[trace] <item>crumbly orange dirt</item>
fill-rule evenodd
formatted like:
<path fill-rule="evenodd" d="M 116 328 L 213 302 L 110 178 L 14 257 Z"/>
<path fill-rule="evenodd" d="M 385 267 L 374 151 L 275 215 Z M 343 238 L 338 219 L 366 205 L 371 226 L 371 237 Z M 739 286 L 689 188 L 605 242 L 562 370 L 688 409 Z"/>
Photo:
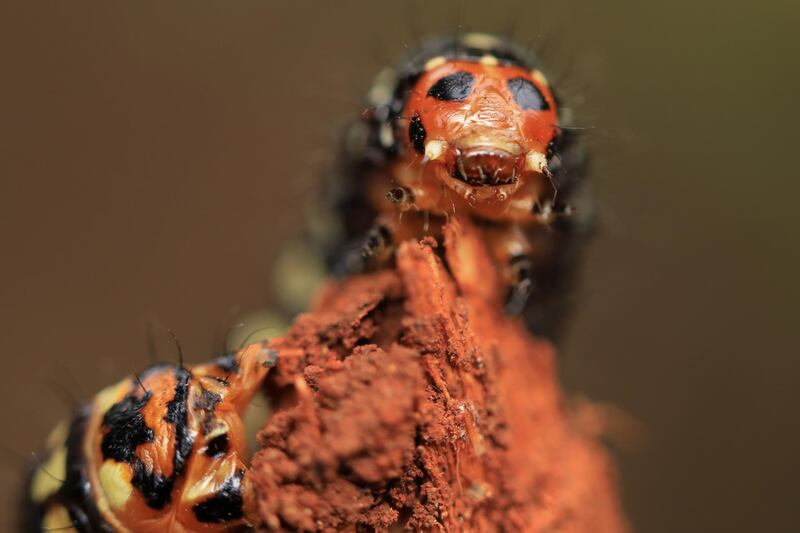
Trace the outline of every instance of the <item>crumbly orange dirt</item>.
<path fill-rule="evenodd" d="M 621 511 L 613 466 L 593 434 L 582 431 L 565 405 L 555 371 L 555 355 L 551 345 L 528 334 L 520 321 L 505 316 L 500 308 L 501 283 L 474 228 L 462 221 L 447 226 L 443 251 L 430 241 L 402 243 L 392 269 L 328 284 L 309 313 L 299 316 L 286 336 L 271 342 L 280 358 L 267 383 L 276 410 L 259 434 L 261 449 L 254 456 L 252 473 L 263 531 L 287 531 L 610 532 L 625 532 L 629 528 Z"/>

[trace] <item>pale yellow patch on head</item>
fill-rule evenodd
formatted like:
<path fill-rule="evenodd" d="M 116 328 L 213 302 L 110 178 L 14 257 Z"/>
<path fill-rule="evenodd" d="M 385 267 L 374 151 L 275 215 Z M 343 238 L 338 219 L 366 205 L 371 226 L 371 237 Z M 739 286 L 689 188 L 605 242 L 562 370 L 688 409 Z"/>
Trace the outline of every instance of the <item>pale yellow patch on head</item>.
<path fill-rule="evenodd" d="M 394 133 L 391 124 L 387 123 L 383 123 L 379 131 L 379 139 L 381 144 L 384 148 L 388 148 L 394 144 Z"/>
<path fill-rule="evenodd" d="M 531 70 L 531 77 L 536 83 L 545 87 L 549 87 L 549 83 L 543 73 L 537 69 Z"/>
<path fill-rule="evenodd" d="M 77 530 L 73 527 L 74 523 L 65 507 L 59 505 L 49 509 L 44 516 L 42 523 L 42 531 L 55 530 L 67 533 L 77 533 Z"/>
<path fill-rule="evenodd" d="M 98 473 L 99 483 L 105 495 L 109 505 L 113 509 L 118 509 L 124 506 L 135 490 L 131 484 L 132 472 L 129 465 L 111 460 L 107 460 L 101 466 Z"/>
<path fill-rule="evenodd" d="M 60 448 L 57 448 L 37 470 L 32 479 L 30 493 L 31 500 L 35 503 L 41 503 L 61 488 L 66 477 L 66 460 L 67 452 L 66 447 L 62 444 Z"/>
<path fill-rule="evenodd" d="M 493 67 L 498 65 L 499 63 L 498 59 L 493 55 L 487 54 L 483 56 L 479 59 L 480 65 Z"/>
<path fill-rule="evenodd" d="M 430 59 L 425 63 L 424 67 L 425 71 L 429 71 L 434 69 L 446 63 L 447 59 L 443 56 L 437 56 Z"/>
<path fill-rule="evenodd" d="M 526 155 L 526 168 L 533 171 L 538 172 L 543 172 L 547 165 L 547 159 L 545 154 L 540 152 L 532 151 Z"/>
<path fill-rule="evenodd" d="M 445 155 L 448 145 L 447 141 L 439 140 L 429 140 L 425 145 L 425 156 L 428 160 L 432 161 L 437 160 L 441 158 Z"/>

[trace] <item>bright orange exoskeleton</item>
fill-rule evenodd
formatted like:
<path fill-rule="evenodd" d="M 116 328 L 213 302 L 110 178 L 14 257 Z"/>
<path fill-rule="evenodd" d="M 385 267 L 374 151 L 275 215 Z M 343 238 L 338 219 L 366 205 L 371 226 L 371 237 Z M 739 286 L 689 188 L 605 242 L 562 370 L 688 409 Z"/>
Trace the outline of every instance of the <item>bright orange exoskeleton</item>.
<path fill-rule="evenodd" d="M 34 467 L 29 481 L 22 530 L 37 533 L 44 531 L 142 533 L 185 532 L 218 532 L 244 530 L 256 524 L 254 494 L 248 476 L 248 452 L 242 414 L 276 360 L 276 352 L 259 343 L 207 364 L 185 367 L 181 365 L 157 365 L 103 390 L 81 408 L 70 423 L 59 426 L 49 439 L 47 456 Z"/>

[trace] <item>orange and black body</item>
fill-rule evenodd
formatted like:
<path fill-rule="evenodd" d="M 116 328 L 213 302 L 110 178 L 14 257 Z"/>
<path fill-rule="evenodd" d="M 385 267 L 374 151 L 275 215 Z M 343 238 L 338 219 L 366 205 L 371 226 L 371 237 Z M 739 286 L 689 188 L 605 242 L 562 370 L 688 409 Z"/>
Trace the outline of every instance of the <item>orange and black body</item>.
<path fill-rule="evenodd" d="M 362 121 L 352 126 L 347 136 L 340 180 L 329 189 L 342 223 L 339 243 L 329 248 L 331 267 L 343 273 L 381 264 L 391 257 L 392 245 L 409 238 L 438 237 L 445 221 L 467 217 L 482 228 L 499 268 L 508 280 L 507 311 L 524 313 L 533 330 L 555 337 L 563 312 L 581 238 L 590 226 L 591 208 L 584 182 L 585 156 L 568 115 L 535 58 L 531 58 L 504 39 L 486 34 L 468 34 L 429 42 L 400 67 L 381 72 L 369 93 L 369 108 Z"/>
<path fill-rule="evenodd" d="M 158 365 L 102 391 L 78 411 L 70 423 L 57 429 L 49 439 L 47 456 L 32 469 L 25 497 L 24 531 L 127 532 L 145 533 L 241 531 L 253 526 L 254 499 L 247 473 L 247 444 L 241 415 L 276 359 L 276 353 L 259 343 L 237 353 L 198 366 Z"/>

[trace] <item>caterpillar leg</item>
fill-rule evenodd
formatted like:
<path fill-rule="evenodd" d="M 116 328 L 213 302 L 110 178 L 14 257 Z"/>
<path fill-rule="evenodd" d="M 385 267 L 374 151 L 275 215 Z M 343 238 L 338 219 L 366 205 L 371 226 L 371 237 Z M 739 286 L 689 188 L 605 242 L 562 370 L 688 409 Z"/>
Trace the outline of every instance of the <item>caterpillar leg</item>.
<path fill-rule="evenodd" d="M 377 220 L 362 237 L 345 245 L 334 261 L 332 269 L 333 275 L 340 278 L 360 274 L 375 268 L 391 255 L 394 248 L 394 237 L 390 227 Z"/>
<path fill-rule="evenodd" d="M 365 264 L 373 262 L 381 262 L 386 259 L 394 251 L 395 245 L 394 241 L 395 231 L 391 224 L 384 220 L 378 220 L 369 230 L 366 234 L 360 250 L 361 257 Z"/>
<path fill-rule="evenodd" d="M 504 307 L 506 312 L 511 315 L 520 314 L 526 307 L 536 287 L 533 255 L 531 243 L 528 237 L 517 224 L 487 226 L 483 230 L 486 240 L 490 245 L 490 250 L 495 260 L 499 273 L 505 284 L 505 298 Z"/>
<path fill-rule="evenodd" d="M 343 267 L 337 268 L 336 273 L 342 275 L 352 275 L 384 266 L 392 260 L 398 244 L 407 240 L 418 240 L 425 236 L 440 237 L 444 221 L 442 217 L 433 216 L 426 212 L 409 211 L 379 216 L 357 245 L 349 247 L 344 253 L 342 262 Z"/>
<path fill-rule="evenodd" d="M 507 277 L 509 281 L 509 285 L 504 307 L 507 314 L 514 315 L 518 315 L 523 311 L 527 304 L 531 294 L 535 288 L 532 259 L 527 255 L 513 255 L 505 267 L 507 271 Z"/>
<path fill-rule="evenodd" d="M 367 261 L 380 264 L 384 263 L 392 257 L 399 243 L 409 240 L 419 240 L 428 235 L 438 239 L 442 234 L 442 230 L 445 218 L 433 215 L 427 212 L 410 211 L 397 214 L 380 216 L 366 235 L 361 250 L 362 257 Z"/>

